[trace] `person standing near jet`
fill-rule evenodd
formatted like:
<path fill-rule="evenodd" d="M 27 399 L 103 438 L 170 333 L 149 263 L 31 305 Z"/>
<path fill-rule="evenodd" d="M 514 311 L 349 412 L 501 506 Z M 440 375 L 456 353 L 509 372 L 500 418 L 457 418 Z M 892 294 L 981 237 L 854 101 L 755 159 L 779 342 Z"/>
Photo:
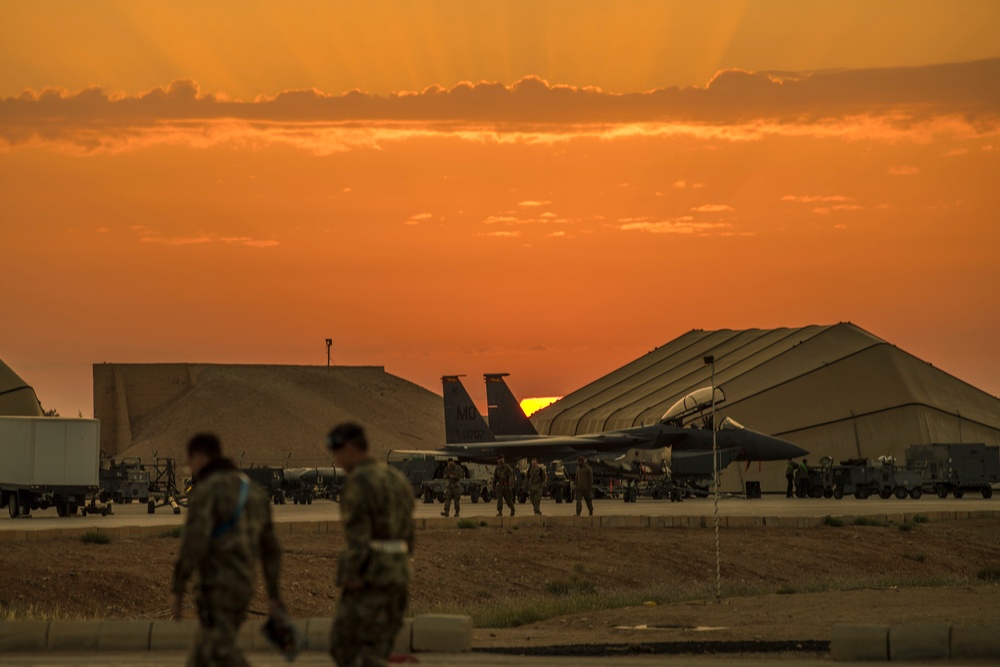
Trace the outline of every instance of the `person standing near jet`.
<path fill-rule="evenodd" d="M 330 637 L 330 652 L 335 663 L 341 667 L 385 665 L 396 635 L 401 627 L 408 600 L 408 586 L 412 578 L 410 555 L 414 547 L 413 492 L 408 479 L 397 469 L 375 461 L 371 456 L 363 429 L 355 423 L 345 423 L 333 428 L 327 439 L 336 465 L 349 473 L 341 493 L 341 511 L 345 537 L 345 547 L 340 556 L 336 584 L 343 591 L 336 605 Z"/>
<path fill-rule="evenodd" d="M 238 471 L 232 461 L 222 456 L 220 439 L 211 433 L 197 434 L 187 444 L 188 461 L 195 483 L 189 502 L 183 540 L 174 570 L 171 588 L 171 617 L 178 621 L 182 618 L 183 597 L 188 581 L 197 569 L 199 576 L 197 607 L 200 624 L 187 664 L 196 666 L 241 665 L 247 663 L 236 646 L 236 637 L 256 589 L 255 572 L 259 560 L 262 564 L 269 601 L 269 612 L 274 616 L 284 612 L 279 593 L 281 551 L 274 533 L 269 500 L 264 492 Z"/>
<path fill-rule="evenodd" d="M 786 498 L 790 498 L 793 497 L 794 487 L 794 482 L 796 474 L 797 466 L 792 459 L 788 459 L 786 466 L 785 477 L 787 482 L 786 491 Z"/>
<path fill-rule="evenodd" d="M 577 465 L 575 478 L 576 513 L 578 517 L 582 511 L 582 501 L 585 500 L 590 515 L 593 516 L 593 471 L 583 456 L 577 458 Z"/>
<path fill-rule="evenodd" d="M 532 458 L 527 474 L 529 494 L 535 515 L 541 515 L 540 504 L 544 487 L 548 480 L 548 476 L 544 467 L 539 465 L 537 458 Z"/>
<path fill-rule="evenodd" d="M 460 516 L 460 505 L 461 491 L 460 480 L 465 478 L 463 469 L 451 458 L 449 458 L 443 474 L 444 478 L 447 482 L 445 493 L 445 508 L 440 514 L 445 517 L 449 516 L 452 500 L 454 500 L 456 518 Z"/>
<path fill-rule="evenodd" d="M 506 503 L 510 510 L 510 516 L 513 517 L 515 513 L 515 506 L 513 500 L 513 487 L 515 480 L 515 475 L 513 470 L 504 460 L 502 455 L 497 457 L 497 464 L 494 470 L 493 480 L 494 492 L 497 499 L 497 516 L 503 516 L 503 504 Z"/>
<path fill-rule="evenodd" d="M 809 472 L 809 468 L 807 463 L 807 459 L 804 458 L 800 464 L 797 471 L 798 485 L 798 497 L 807 497 Z"/>

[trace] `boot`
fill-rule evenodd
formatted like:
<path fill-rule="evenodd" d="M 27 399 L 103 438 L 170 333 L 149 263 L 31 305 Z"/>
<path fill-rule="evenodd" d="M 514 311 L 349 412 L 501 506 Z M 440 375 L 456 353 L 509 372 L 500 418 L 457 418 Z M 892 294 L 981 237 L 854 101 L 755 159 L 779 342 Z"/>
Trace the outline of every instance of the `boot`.
<path fill-rule="evenodd" d="M 448 517 L 450 513 L 443 511 L 439 514 L 444 517 Z"/>
<path fill-rule="evenodd" d="M 496 516 L 498 517 L 502 517 L 503 515 L 502 511 L 498 511 Z"/>

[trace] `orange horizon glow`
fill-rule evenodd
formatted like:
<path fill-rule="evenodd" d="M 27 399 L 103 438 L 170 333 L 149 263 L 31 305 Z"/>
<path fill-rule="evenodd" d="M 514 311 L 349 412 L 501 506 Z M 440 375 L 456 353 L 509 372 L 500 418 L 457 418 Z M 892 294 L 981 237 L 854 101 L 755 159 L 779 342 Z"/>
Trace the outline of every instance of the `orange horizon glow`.
<path fill-rule="evenodd" d="M 563 396 L 556 396 L 554 397 L 532 397 L 521 399 L 519 404 L 526 416 L 530 416 L 536 412 L 561 399 Z"/>
<path fill-rule="evenodd" d="M 5 321 L 0 358 L 36 389 L 43 406 L 67 415 L 92 413 L 91 364 L 173 362 L 326 364 L 326 337 L 336 365 L 375 365 L 438 393 L 441 375 L 508 371 L 522 396 L 562 396 L 692 329 L 779 328 L 850 321 L 993 395 L 1000 393 L 1000 359 L 996 353 L 1000 189 L 1000 49 L 994 35 L 1000 3 L 976 1 L 705 3 L 662 1 L 489 3 L 372 0 L 368 3 L 262 4 L 96 0 L 55 14 L 32 2 L 0 5 L 0 250 L 8 279 L 0 291 Z"/>

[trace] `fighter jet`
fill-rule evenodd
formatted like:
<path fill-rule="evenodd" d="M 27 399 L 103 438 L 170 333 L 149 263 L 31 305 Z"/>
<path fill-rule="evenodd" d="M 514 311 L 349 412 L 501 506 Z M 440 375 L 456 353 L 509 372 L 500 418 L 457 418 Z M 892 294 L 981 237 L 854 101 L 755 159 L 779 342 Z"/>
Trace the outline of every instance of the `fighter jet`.
<path fill-rule="evenodd" d="M 668 450 L 674 459 L 685 459 L 687 464 L 702 467 L 705 458 L 711 470 L 712 432 L 710 423 L 684 426 L 685 418 L 704 414 L 706 404 L 711 405 L 712 388 L 703 388 L 686 396 L 669 409 L 656 424 L 578 436 L 540 436 L 517 405 L 522 420 L 515 413 L 516 400 L 503 380 L 504 374 L 486 374 L 488 402 L 504 435 L 499 436 L 490 429 L 462 384 L 459 376 L 442 376 L 447 444 L 442 450 L 465 460 L 488 462 L 502 454 L 508 458 L 537 457 L 541 460 L 569 459 L 581 455 L 602 460 L 620 459 L 631 450 Z M 782 461 L 807 455 L 807 451 L 787 441 L 750 430 L 729 417 L 720 423 L 716 436 L 720 468 L 731 461 Z M 721 389 L 716 387 L 716 404 L 725 399 Z"/>

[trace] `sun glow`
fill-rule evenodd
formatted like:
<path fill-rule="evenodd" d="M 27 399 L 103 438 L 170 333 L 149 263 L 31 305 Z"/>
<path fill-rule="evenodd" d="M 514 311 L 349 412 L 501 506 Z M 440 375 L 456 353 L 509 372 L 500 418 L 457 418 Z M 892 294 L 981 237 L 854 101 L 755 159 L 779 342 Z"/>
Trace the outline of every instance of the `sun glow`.
<path fill-rule="evenodd" d="M 526 398 L 521 400 L 520 403 L 521 408 L 527 416 L 529 416 L 547 406 L 561 399 L 561 395 L 556 397 L 540 397 Z"/>

